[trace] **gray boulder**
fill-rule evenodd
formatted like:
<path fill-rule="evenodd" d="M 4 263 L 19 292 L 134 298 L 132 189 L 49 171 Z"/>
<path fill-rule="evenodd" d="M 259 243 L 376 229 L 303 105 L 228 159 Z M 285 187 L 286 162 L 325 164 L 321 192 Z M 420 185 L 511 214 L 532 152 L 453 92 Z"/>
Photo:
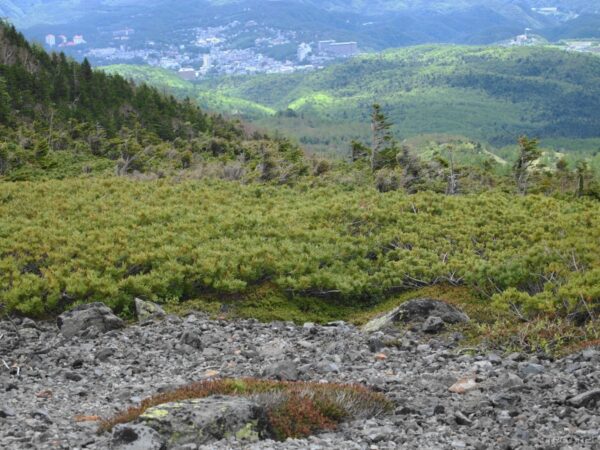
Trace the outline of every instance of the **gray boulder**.
<path fill-rule="evenodd" d="M 184 446 L 189 444 L 202 445 L 224 439 L 233 439 L 238 441 L 251 442 L 258 441 L 264 425 L 264 409 L 248 399 L 239 397 L 219 396 L 189 400 L 164 404 L 147 410 L 139 419 L 142 424 L 153 429 L 167 441 L 167 449 Z"/>
<path fill-rule="evenodd" d="M 544 373 L 545 369 L 543 365 L 528 362 L 524 362 L 519 364 L 518 368 L 519 374 L 522 378 L 526 378 L 531 376 L 538 375 Z"/>
<path fill-rule="evenodd" d="M 600 404 L 600 389 L 595 389 L 582 393 L 567 400 L 567 403 L 572 406 L 577 408 L 588 407 L 593 407 Z"/>
<path fill-rule="evenodd" d="M 265 368 L 263 372 L 263 376 L 269 378 L 273 378 L 278 380 L 287 381 L 298 381 L 298 368 L 296 364 L 292 361 L 284 361 L 282 362 L 276 363 Z"/>
<path fill-rule="evenodd" d="M 136 314 L 139 322 L 145 322 L 149 320 L 165 318 L 166 314 L 162 307 L 155 303 L 147 301 L 137 298 L 135 298 L 135 302 Z"/>
<path fill-rule="evenodd" d="M 422 326 L 422 331 L 426 333 L 436 333 L 440 331 L 444 328 L 445 323 L 440 317 L 434 316 L 429 316 L 425 321 Z"/>
<path fill-rule="evenodd" d="M 190 329 L 186 329 L 183 333 L 181 337 L 181 343 L 188 345 L 199 350 L 202 350 L 203 346 L 202 336 L 197 331 Z"/>
<path fill-rule="evenodd" d="M 61 314 L 57 319 L 57 323 L 63 335 L 68 338 L 80 335 L 92 335 L 95 333 L 105 333 L 109 331 L 123 328 L 125 325 L 122 320 L 113 314 L 112 310 L 102 303 L 92 303 L 78 306 L 72 310 Z"/>
<path fill-rule="evenodd" d="M 111 446 L 111 450 L 167 450 L 165 443 L 159 434 L 153 429 L 143 425 L 135 424 L 125 424 L 123 425 L 117 425 L 113 430 Z"/>
<path fill-rule="evenodd" d="M 469 321 L 469 317 L 457 308 L 442 301 L 433 299 L 423 298 L 408 301 L 389 312 L 372 320 L 363 326 L 362 330 L 366 332 L 372 332 L 384 329 L 400 322 L 405 323 L 417 322 L 424 323 L 431 317 L 437 317 L 445 324 L 449 324 L 464 323 Z"/>

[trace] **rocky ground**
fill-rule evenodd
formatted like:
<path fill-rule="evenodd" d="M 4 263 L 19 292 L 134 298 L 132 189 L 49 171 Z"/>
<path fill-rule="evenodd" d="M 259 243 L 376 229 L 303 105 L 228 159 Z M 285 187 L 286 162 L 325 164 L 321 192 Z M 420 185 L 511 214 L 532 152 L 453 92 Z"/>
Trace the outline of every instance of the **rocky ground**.
<path fill-rule="evenodd" d="M 341 322 L 323 326 L 308 324 L 276 323 L 264 324 L 253 320 L 213 321 L 200 314 L 180 318 L 171 316 L 122 328 L 120 321 L 102 309 L 100 319 L 83 310 L 84 317 L 63 316 L 59 324 L 17 319 L 0 323 L 0 449 L 159 449 L 163 443 L 119 440 L 108 433 L 97 435 L 93 415 L 106 417 L 153 394 L 183 384 L 212 377 L 274 377 L 283 379 L 362 383 L 386 393 L 396 406 L 391 415 L 343 424 L 338 429 L 303 440 L 244 442 L 228 440 L 199 445 L 187 444 L 179 449 L 420 449 L 486 449 L 490 448 L 549 449 L 600 449 L 600 350 L 592 349 L 555 361 L 537 355 L 480 353 L 473 355 L 461 350 L 459 335 L 433 334 L 443 328 L 438 316 L 423 317 L 425 324 L 414 328 L 386 327 L 381 323 L 367 332 Z"/>

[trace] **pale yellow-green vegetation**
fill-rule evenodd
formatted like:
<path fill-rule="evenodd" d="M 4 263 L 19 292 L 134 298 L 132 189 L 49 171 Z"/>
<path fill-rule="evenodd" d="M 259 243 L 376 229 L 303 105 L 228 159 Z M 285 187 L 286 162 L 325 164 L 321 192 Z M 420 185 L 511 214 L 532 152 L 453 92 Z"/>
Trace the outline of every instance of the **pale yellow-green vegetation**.
<path fill-rule="evenodd" d="M 0 198 L 0 299 L 8 310 L 40 316 L 60 311 L 74 302 L 104 301 L 127 315 L 135 295 L 162 302 L 215 298 L 243 300 L 255 287 L 266 283 L 283 298 L 305 297 L 348 305 L 372 305 L 396 292 L 430 285 L 461 284 L 480 293 L 496 311 L 511 311 L 523 318 L 539 313 L 584 311 L 598 307 L 600 292 L 600 205 L 592 200 L 561 200 L 540 196 L 519 197 L 492 192 L 476 196 L 451 197 L 426 192 L 411 196 L 398 192 L 380 194 L 367 186 L 354 189 L 339 185 L 284 187 L 217 182 L 132 181 L 127 179 L 107 178 L 27 183 L 3 183 Z"/>

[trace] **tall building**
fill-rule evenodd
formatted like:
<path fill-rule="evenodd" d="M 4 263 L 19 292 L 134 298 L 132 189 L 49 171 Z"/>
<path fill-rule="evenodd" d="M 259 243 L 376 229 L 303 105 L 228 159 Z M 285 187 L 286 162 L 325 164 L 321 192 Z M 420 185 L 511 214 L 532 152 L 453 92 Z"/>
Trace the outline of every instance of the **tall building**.
<path fill-rule="evenodd" d="M 192 81 L 196 79 L 197 77 L 196 71 L 192 68 L 180 68 L 178 72 L 179 77 L 187 81 Z"/>
<path fill-rule="evenodd" d="M 318 44 L 318 52 L 321 53 L 325 53 L 327 48 L 332 44 L 336 42 L 335 40 L 327 40 L 323 41 L 319 41 Z"/>
<path fill-rule="evenodd" d="M 76 45 L 81 45 L 86 43 L 86 41 L 84 39 L 83 35 L 75 35 L 73 38 L 73 44 Z"/>
<path fill-rule="evenodd" d="M 203 64 L 199 70 L 200 74 L 205 75 L 209 71 L 212 66 L 212 59 L 210 54 L 204 54 L 203 57 Z"/>
<path fill-rule="evenodd" d="M 357 42 L 338 42 L 332 40 L 328 41 L 319 41 L 318 46 L 320 56 L 321 55 L 335 57 L 348 57 L 355 56 L 358 52 L 358 46 Z"/>
<path fill-rule="evenodd" d="M 298 48 L 297 54 L 297 58 L 299 62 L 303 62 L 312 51 L 312 47 L 308 44 L 305 43 L 301 43 Z"/>
<path fill-rule="evenodd" d="M 45 39 L 46 44 L 50 47 L 54 47 L 56 44 L 56 36 L 52 34 L 48 34 Z"/>

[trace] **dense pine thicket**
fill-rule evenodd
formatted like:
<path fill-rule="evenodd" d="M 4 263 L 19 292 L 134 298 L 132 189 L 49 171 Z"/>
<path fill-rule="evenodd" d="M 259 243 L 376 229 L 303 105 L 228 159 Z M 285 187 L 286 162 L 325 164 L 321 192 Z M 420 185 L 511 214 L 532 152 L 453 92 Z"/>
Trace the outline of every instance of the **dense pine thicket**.
<path fill-rule="evenodd" d="M 139 296 L 161 302 L 182 302 L 213 295 L 241 303 L 256 285 L 268 284 L 276 295 L 318 297 L 343 305 L 372 305 L 394 293 L 430 285 L 448 284 L 468 286 L 489 301 L 490 312 L 508 310 L 526 319 L 542 313 L 597 315 L 600 308 L 600 203 L 592 199 L 560 200 L 550 197 L 492 193 L 462 196 L 449 196 L 427 192 L 410 195 L 400 192 L 379 193 L 373 188 L 324 183 L 321 187 L 290 187 L 218 182 L 136 181 L 124 178 L 88 179 L 39 182 L 5 183 L 0 194 L 0 300 L 9 310 L 39 316 L 57 313 L 79 302 L 104 301 L 121 313 L 132 312 L 133 298 Z"/>
<path fill-rule="evenodd" d="M 274 142 L 257 133 L 250 137 L 243 130 L 241 125 L 204 112 L 189 100 L 180 101 L 144 84 L 138 86 L 120 76 L 92 70 L 87 60 L 80 64 L 60 54 L 48 54 L 41 48 L 30 43 L 10 25 L 0 23 L 0 169 L 0 175 L 12 180 L 79 175 L 83 172 L 104 172 L 115 171 L 120 175 L 138 171 L 164 171 L 189 168 L 194 162 L 210 159 L 228 160 L 260 158 L 269 153 L 275 153 L 274 158 L 286 159 L 288 149 L 293 159 L 300 150 L 282 141 Z"/>

